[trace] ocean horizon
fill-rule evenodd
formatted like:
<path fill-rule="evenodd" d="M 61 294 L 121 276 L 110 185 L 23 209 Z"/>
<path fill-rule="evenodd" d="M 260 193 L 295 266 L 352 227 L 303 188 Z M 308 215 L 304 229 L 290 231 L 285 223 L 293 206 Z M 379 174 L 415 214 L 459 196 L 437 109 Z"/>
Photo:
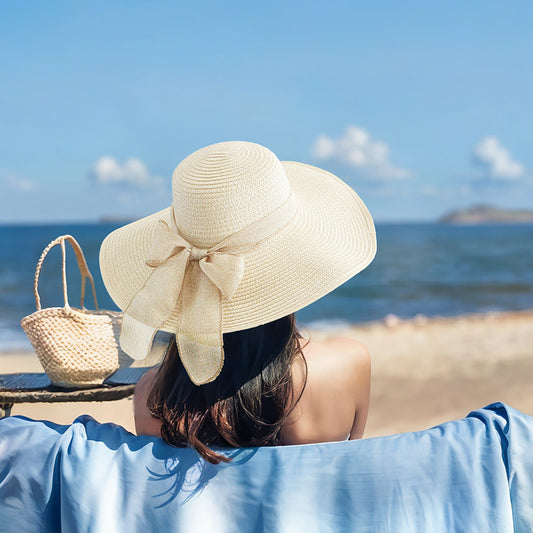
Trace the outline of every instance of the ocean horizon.
<path fill-rule="evenodd" d="M 382 320 L 387 314 L 393 314 L 404 320 L 421 314 L 430 317 L 533 309 L 533 224 L 461 226 L 422 222 L 376 223 L 378 250 L 375 260 L 362 272 L 331 293 L 297 313 L 298 323 L 310 327 L 329 328 Z M 117 310 L 103 284 L 98 267 L 98 253 L 101 242 L 108 233 L 124 224 L 125 220 L 110 222 L 90 222 L 34 224 L 26 223 L 0 225 L 0 351 L 32 349 L 20 325 L 20 319 L 36 310 L 33 287 L 36 264 L 45 246 L 60 234 L 72 234 L 80 243 L 95 280 L 99 307 Z M 45 260 L 39 284 L 39 291 L 43 307 L 63 306 L 61 282 L 61 251 L 58 245 Z M 68 249 L 67 273 L 70 305 L 79 308 L 80 278 L 73 251 Z M 86 297 L 86 308 L 94 308 L 91 293 L 88 289 Z"/>

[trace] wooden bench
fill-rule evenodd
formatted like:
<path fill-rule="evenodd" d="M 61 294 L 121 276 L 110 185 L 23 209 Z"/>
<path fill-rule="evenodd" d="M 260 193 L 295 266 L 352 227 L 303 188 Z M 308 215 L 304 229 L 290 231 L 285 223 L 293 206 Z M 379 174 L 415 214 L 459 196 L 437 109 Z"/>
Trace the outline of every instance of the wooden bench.
<path fill-rule="evenodd" d="M 44 403 L 67 402 L 109 401 L 122 399 L 132 395 L 137 382 L 150 367 L 137 367 L 133 368 L 122 368 L 106 379 L 102 385 L 80 389 L 71 389 L 53 386 L 45 373 L 22 373 L 0 374 L 0 418 L 10 415 L 13 405 L 17 403 Z"/>

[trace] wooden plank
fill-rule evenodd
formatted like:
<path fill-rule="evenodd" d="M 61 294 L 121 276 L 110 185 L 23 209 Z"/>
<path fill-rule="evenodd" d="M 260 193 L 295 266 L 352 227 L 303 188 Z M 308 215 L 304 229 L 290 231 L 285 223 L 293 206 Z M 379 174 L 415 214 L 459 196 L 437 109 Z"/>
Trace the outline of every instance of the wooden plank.
<path fill-rule="evenodd" d="M 52 387 L 50 380 L 45 373 L 15 373 L 11 374 L 0 374 L 0 391 L 7 390 L 37 390 Z M 104 381 L 104 385 L 119 385 L 136 384 L 140 377 L 151 367 L 136 367 L 134 368 L 124 368 L 120 369 Z M 54 388 L 61 390 L 60 386 Z M 98 387 L 89 387 L 93 389 Z"/>
<path fill-rule="evenodd" d="M 54 391 L 52 386 L 48 389 L 17 391 L 0 391 L 0 404 L 31 403 L 81 402 L 92 401 L 108 401 L 121 399 L 133 395 L 135 384 L 128 385 L 102 386 L 97 388 L 76 390 L 58 389 Z"/>
<path fill-rule="evenodd" d="M 43 373 L 28 373 L 6 374 L 0 375 L 0 404 L 50 402 L 107 401 L 121 399 L 132 395 L 136 384 L 140 378 L 150 367 L 121 368 L 106 380 L 103 385 L 80 389 L 59 387 L 52 385 L 47 375 Z"/>

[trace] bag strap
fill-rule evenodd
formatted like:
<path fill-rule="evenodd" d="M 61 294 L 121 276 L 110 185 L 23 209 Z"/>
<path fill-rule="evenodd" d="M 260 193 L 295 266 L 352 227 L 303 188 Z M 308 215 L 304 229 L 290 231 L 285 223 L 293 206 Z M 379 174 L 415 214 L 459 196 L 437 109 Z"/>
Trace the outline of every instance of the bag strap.
<path fill-rule="evenodd" d="M 84 310 L 85 283 L 87 277 L 90 281 L 92 286 L 92 291 L 96 310 L 98 310 L 98 305 L 97 301 L 94 281 L 86 262 L 84 255 L 80 246 L 76 240 L 70 235 L 63 235 L 58 237 L 48 244 L 42 253 L 37 264 L 34 283 L 34 292 L 36 303 L 36 309 L 41 311 L 41 306 L 40 297 L 38 291 L 38 281 L 43 261 L 50 250 L 60 243 L 62 251 L 62 272 L 63 286 L 64 304 L 66 308 L 71 308 L 68 301 L 67 290 L 66 265 L 66 256 L 65 241 L 69 242 L 74 250 L 81 275 L 81 298 L 80 307 Z"/>

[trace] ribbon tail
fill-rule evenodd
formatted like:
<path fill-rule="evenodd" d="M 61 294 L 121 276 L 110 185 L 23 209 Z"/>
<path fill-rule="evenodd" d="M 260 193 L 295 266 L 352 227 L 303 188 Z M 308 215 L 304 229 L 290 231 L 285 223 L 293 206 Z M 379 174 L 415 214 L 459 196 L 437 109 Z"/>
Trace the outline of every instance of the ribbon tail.
<path fill-rule="evenodd" d="M 145 358 L 150 351 L 155 332 L 167 322 L 177 304 L 181 289 L 189 253 L 185 250 L 156 267 L 143 287 L 136 294 L 129 305 L 124 311 L 120 340 L 121 348 L 131 357 L 137 360 Z"/>
<path fill-rule="evenodd" d="M 127 314 L 123 315 L 120 337 L 119 340 L 122 350 L 131 357 L 136 360 L 141 360 L 146 358 L 150 352 L 154 336 L 155 336 L 157 329 L 138 321 Z"/>
<path fill-rule="evenodd" d="M 192 263 L 187 272 L 181 296 L 181 319 L 176 336 L 179 355 L 187 373 L 194 384 L 199 385 L 211 382 L 219 375 L 224 363 L 222 324 L 222 296 L 219 290 L 204 273 L 198 263 Z"/>

